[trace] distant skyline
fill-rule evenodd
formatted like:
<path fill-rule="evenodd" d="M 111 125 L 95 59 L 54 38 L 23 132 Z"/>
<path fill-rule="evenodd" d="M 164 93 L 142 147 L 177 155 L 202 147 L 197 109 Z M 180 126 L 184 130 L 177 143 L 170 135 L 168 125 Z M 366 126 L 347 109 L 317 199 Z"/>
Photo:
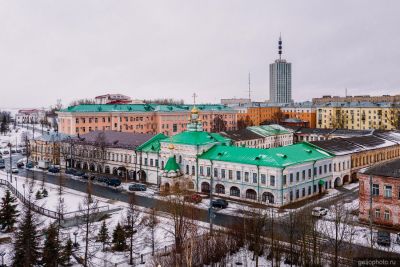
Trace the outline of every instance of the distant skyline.
<path fill-rule="evenodd" d="M 269 64 L 278 58 L 277 41 L 281 32 L 283 43 L 283 58 L 292 63 L 292 96 L 296 102 L 326 95 L 345 95 L 346 88 L 349 95 L 365 95 L 400 94 L 400 17 L 398 13 L 400 2 L 395 0 L 381 1 L 344 0 L 308 1 L 244 1 L 227 0 L 215 1 L 170 0 L 166 1 L 87 1 L 82 0 L 56 1 L 0 1 L 0 109 L 6 107 L 47 107 L 55 104 L 57 99 L 62 99 L 65 106 L 75 99 L 90 98 L 107 93 L 122 93 L 138 99 L 167 98 L 181 99 L 191 104 L 193 91 L 198 95 L 197 102 L 216 103 L 222 98 L 247 98 L 248 73 L 251 73 L 252 100 L 264 101 L 269 99 Z"/>

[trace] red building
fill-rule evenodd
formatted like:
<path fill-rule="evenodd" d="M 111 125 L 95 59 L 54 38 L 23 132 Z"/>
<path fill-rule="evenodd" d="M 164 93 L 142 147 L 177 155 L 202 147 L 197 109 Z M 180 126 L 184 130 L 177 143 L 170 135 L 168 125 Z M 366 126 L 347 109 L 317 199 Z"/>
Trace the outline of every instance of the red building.
<path fill-rule="evenodd" d="M 397 159 L 385 162 L 360 171 L 358 175 L 360 185 L 359 196 L 359 219 L 363 221 L 369 221 L 369 214 L 370 208 L 372 205 L 372 221 L 376 224 L 400 228 L 400 223 L 399 219 L 400 215 L 400 159 Z"/>

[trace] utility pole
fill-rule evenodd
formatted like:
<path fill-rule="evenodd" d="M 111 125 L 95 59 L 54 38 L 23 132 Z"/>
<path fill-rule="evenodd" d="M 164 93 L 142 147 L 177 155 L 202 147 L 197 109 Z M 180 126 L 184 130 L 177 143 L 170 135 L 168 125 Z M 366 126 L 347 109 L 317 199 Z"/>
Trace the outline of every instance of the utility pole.
<path fill-rule="evenodd" d="M 12 146 L 11 142 L 8 144 L 9 148 L 10 152 L 9 150 L 10 160 L 9 164 L 10 166 L 9 165 L 10 179 L 10 183 L 12 183 Z"/>

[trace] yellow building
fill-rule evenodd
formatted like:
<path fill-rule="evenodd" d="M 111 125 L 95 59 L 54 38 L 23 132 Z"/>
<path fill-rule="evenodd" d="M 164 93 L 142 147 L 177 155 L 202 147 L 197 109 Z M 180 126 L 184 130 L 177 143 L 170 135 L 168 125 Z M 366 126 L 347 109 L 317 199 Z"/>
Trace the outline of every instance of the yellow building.
<path fill-rule="evenodd" d="M 396 106 L 390 103 L 329 103 L 318 107 L 317 108 L 317 128 L 327 128 L 356 129 L 360 130 L 367 129 L 393 130 L 399 128 L 399 116 L 400 107 L 396 105 Z"/>

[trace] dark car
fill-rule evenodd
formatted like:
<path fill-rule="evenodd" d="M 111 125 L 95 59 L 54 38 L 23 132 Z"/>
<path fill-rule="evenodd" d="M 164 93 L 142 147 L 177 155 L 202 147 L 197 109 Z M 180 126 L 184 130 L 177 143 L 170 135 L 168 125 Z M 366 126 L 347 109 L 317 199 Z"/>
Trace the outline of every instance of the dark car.
<path fill-rule="evenodd" d="M 99 182 L 104 183 L 108 183 L 109 178 L 105 177 L 98 177 L 95 179 Z"/>
<path fill-rule="evenodd" d="M 48 171 L 48 172 L 53 173 L 59 173 L 60 171 L 60 169 L 56 167 L 53 166 L 49 168 Z"/>
<path fill-rule="evenodd" d="M 87 179 L 94 180 L 95 180 L 96 177 L 94 175 L 90 174 L 85 174 L 81 177 L 83 178 L 89 180 Z"/>
<path fill-rule="evenodd" d="M 226 200 L 222 199 L 216 199 L 211 202 L 211 206 L 215 208 L 219 208 L 224 209 L 228 207 L 228 202 Z"/>
<path fill-rule="evenodd" d="M 145 185 L 141 184 L 133 184 L 129 185 L 128 189 L 131 191 L 146 191 L 147 189 Z"/>
<path fill-rule="evenodd" d="M 29 169 L 34 167 L 34 166 L 33 162 L 28 162 L 25 167 Z"/>
<path fill-rule="evenodd" d="M 119 179 L 115 178 L 113 178 L 109 179 L 106 183 L 107 183 L 107 185 L 116 187 L 117 186 L 121 185 L 121 181 Z"/>
<path fill-rule="evenodd" d="M 67 174 L 74 175 L 75 175 L 76 171 L 76 170 L 72 168 L 67 168 L 69 169 L 66 169 L 65 173 Z"/>
<path fill-rule="evenodd" d="M 390 233 L 388 232 L 382 231 L 378 231 L 377 236 L 377 244 L 381 246 L 390 247 L 391 243 Z"/>
<path fill-rule="evenodd" d="M 16 166 L 19 168 L 20 168 L 24 167 L 24 163 L 22 162 L 17 162 Z"/>
<path fill-rule="evenodd" d="M 77 176 L 81 177 L 85 175 L 85 172 L 84 172 L 80 170 L 76 170 L 74 175 Z"/>

